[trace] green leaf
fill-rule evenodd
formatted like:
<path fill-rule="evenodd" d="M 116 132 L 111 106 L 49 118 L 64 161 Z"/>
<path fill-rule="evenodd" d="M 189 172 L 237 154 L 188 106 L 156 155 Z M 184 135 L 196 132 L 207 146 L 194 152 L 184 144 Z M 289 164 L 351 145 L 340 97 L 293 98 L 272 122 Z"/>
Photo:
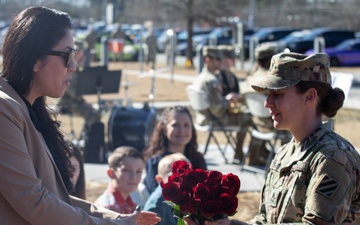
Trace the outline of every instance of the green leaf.
<path fill-rule="evenodd" d="M 178 219 L 177 224 L 180 225 L 186 225 L 183 219 L 179 218 Z"/>
<path fill-rule="evenodd" d="M 238 212 L 236 211 L 230 215 L 228 216 L 233 216 Z"/>
<path fill-rule="evenodd" d="M 164 201 L 164 203 L 165 203 L 171 207 L 175 210 L 180 210 L 180 206 L 170 201 Z"/>

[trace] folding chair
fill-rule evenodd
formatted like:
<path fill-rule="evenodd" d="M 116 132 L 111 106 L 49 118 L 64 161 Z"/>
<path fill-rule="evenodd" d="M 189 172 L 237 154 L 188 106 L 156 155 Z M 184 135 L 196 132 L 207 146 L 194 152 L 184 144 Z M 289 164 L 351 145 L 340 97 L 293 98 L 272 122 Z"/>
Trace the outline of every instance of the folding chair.
<path fill-rule="evenodd" d="M 194 123 L 195 130 L 208 132 L 208 135 L 205 146 L 205 149 L 203 153 L 205 155 L 208 149 L 211 140 L 213 140 L 217 146 L 224 159 L 227 164 L 228 161 L 225 155 L 226 149 L 229 145 L 233 148 L 236 153 L 236 144 L 237 140 L 233 135 L 234 132 L 240 132 L 241 128 L 238 126 L 224 126 L 221 121 L 214 117 L 212 117 L 209 125 L 201 125 Z M 190 103 L 192 109 L 196 111 L 204 111 L 209 109 L 210 104 L 207 96 L 205 92 L 198 88 L 193 85 L 188 85 L 186 89 Z M 222 148 L 213 132 L 221 132 L 225 135 L 226 141 L 226 145 Z"/>
<path fill-rule="evenodd" d="M 279 141 L 286 140 L 290 139 L 290 133 L 284 133 L 274 129 L 268 132 L 264 132 L 260 131 L 256 125 L 255 125 L 248 130 L 251 136 L 261 140 L 265 141 L 267 148 L 269 151 L 268 158 L 267 156 L 265 167 L 265 171 L 267 171 L 274 156 L 276 152 L 276 146 Z M 271 116 L 269 110 L 264 107 L 264 103 L 267 97 L 265 94 L 258 92 L 245 93 L 245 100 L 251 115 L 260 118 L 268 118 Z M 243 170 L 245 162 L 249 155 L 250 149 L 249 149 L 245 156 L 245 160 L 242 161 L 241 166 L 241 170 Z"/>

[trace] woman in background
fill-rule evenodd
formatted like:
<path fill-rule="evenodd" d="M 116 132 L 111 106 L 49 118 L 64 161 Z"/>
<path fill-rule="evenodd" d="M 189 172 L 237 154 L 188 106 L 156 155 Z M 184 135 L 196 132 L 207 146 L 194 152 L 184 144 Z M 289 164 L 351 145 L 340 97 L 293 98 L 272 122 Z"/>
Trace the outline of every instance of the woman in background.
<path fill-rule="evenodd" d="M 157 124 L 152 135 L 149 146 L 145 151 L 146 167 L 146 176 L 144 180 L 144 184 L 149 194 L 153 192 L 158 184 L 155 179 L 156 174 L 158 173 L 157 169 L 159 161 L 165 156 L 172 153 L 182 153 L 189 159 L 193 167 L 196 168 L 206 169 L 207 168 L 205 160 L 202 154 L 198 150 L 197 135 L 193 123 L 192 117 L 188 109 L 183 106 L 167 107 L 162 113 L 160 121 Z"/>

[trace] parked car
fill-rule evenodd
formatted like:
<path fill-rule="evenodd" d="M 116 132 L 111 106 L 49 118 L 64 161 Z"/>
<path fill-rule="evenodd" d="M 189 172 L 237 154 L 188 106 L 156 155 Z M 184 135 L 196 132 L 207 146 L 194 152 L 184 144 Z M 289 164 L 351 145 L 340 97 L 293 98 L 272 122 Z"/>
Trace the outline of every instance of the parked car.
<path fill-rule="evenodd" d="M 202 34 L 196 35 L 193 36 L 193 44 L 192 42 L 193 50 L 193 54 L 195 57 L 196 53 L 196 49 L 200 46 L 215 44 L 216 45 L 232 45 L 237 42 L 236 41 L 236 34 L 234 37 L 233 34 L 234 31 L 232 27 L 218 27 L 213 29 L 210 33 L 206 34 Z M 185 42 L 177 45 L 177 53 L 180 55 L 185 55 L 187 47 L 187 43 Z M 246 37 L 253 34 L 256 31 L 253 29 L 246 29 L 244 32 L 244 37 Z"/>
<path fill-rule="evenodd" d="M 335 47 L 333 48 L 325 48 L 324 52 L 328 54 L 330 58 L 330 65 L 333 66 L 359 66 L 360 64 L 360 39 L 350 39 L 344 41 Z M 313 54 L 314 50 L 312 49 L 307 51 L 306 50 L 306 54 Z"/>
<path fill-rule="evenodd" d="M 251 38 L 252 39 L 256 39 L 258 44 L 265 42 L 276 41 L 281 39 L 293 32 L 299 30 L 297 29 L 286 27 L 266 27 L 264 28 L 259 28 L 253 35 L 246 37 L 245 36 L 244 45 L 245 58 L 249 58 L 250 43 Z"/>
<path fill-rule="evenodd" d="M 200 44 L 207 45 L 211 44 L 211 39 L 213 39 L 214 40 L 216 45 L 232 45 L 237 42 L 236 37 L 236 32 L 234 36 L 233 33 L 235 30 L 231 27 L 218 27 L 213 30 L 213 31 L 209 33 L 206 39 Z M 244 32 L 244 37 L 248 37 L 254 34 L 256 30 L 252 29 L 245 29 Z"/>
<path fill-rule="evenodd" d="M 311 49 L 314 48 L 314 42 L 315 38 L 319 37 L 323 37 L 325 42 L 325 48 L 328 48 L 333 47 L 337 45 L 345 40 L 350 39 L 354 39 L 355 37 L 355 33 L 354 31 L 329 28 L 315 28 L 308 34 L 301 39 L 302 40 L 297 39 L 288 42 L 286 46 L 291 52 L 305 53 L 306 51 Z"/>
<path fill-rule="evenodd" d="M 196 53 L 196 46 L 208 37 L 209 33 L 214 29 L 211 28 L 194 28 L 193 31 L 192 41 L 193 55 L 197 54 Z M 187 45 L 188 34 L 187 30 L 182 30 L 177 36 L 177 40 L 176 53 L 179 55 L 186 55 Z"/>
<path fill-rule="evenodd" d="M 202 34 L 198 35 L 193 35 L 192 40 L 192 48 L 193 56 L 197 55 L 196 54 L 196 48 L 199 44 L 203 42 L 208 38 L 208 34 Z M 185 56 L 186 54 L 187 46 L 187 42 L 185 41 L 186 42 L 181 42 L 177 44 L 176 49 L 176 54 L 178 55 Z"/>
<path fill-rule="evenodd" d="M 110 39 L 112 31 L 113 31 L 111 27 L 94 26 L 94 29 L 97 35 L 97 42 L 95 45 L 95 60 L 100 60 L 101 42 L 102 37 L 106 37 L 108 39 L 108 43 L 107 47 L 109 48 L 109 57 L 112 58 L 111 46 L 112 46 L 114 41 L 116 41 L 117 40 Z M 135 61 L 139 58 L 138 57 L 140 51 L 140 47 L 141 47 L 140 43 L 135 43 L 131 37 L 129 35 L 125 34 L 126 39 L 122 40 L 122 44 L 123 58 L 124 61 Z M 86 32 L 80 32 L 75 34 L 76 39 L 80 41 L 84 41 L 87 34 Z"/>
<path fill-rule="evenodd" d="M 303 29 L 305 30 L 294 31 L 289 34 L 283 38 L 272 42 L 275 46 L 278 46 L 279 53 L 280 52 L 285 50 L 287 45 L 289 42 L 293 42 L 297 40 L 301 40 L 312 31 L 309 29 Z"/>

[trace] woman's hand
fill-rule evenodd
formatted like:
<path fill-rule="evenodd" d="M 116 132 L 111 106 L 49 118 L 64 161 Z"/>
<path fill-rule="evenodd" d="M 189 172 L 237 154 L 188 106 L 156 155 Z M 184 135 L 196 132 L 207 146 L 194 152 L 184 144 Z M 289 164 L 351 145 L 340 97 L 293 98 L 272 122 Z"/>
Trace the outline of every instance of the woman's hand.
<path fill-rule="evenodd" d="M 205 220 L 205 225 L 230 225 L 231 221 L 229 218 L 223 218 L 225 219 L 214 220 L 216 221 L 211 221 Z M 200 225 L 195 222 L 195 221 L 188 217 L 184 218 L 184 220 L 186 225 Z"/>
<path fill-rule="evenodd" d="M 152 225 L 156 224 L 161 221 L 161 218 L 156 215 L 158 214 L 151 212 L 147 212 L 141 211 L 137 206 L 137 210 L 134 211 L 134 213 L 125 215 L 121 215 L 124 217 L 120 219 L 122 221 L 121 225 L 136 225 L 134 224 L 141 225 Z"/>
<path fill-rule="evenodd" d="M 189 217 L 187 217 L 183 218 L 183 219 L 186 225 L 200 225 L 198 224 L 193 220 Z"/>
<path fill-rule="evenodd" d="M 225 219 L 221 219 L 213 221 L 205 221 L 205 225 L 230 225 L 231 221 L 229 218 L 223 218 Z"/>

